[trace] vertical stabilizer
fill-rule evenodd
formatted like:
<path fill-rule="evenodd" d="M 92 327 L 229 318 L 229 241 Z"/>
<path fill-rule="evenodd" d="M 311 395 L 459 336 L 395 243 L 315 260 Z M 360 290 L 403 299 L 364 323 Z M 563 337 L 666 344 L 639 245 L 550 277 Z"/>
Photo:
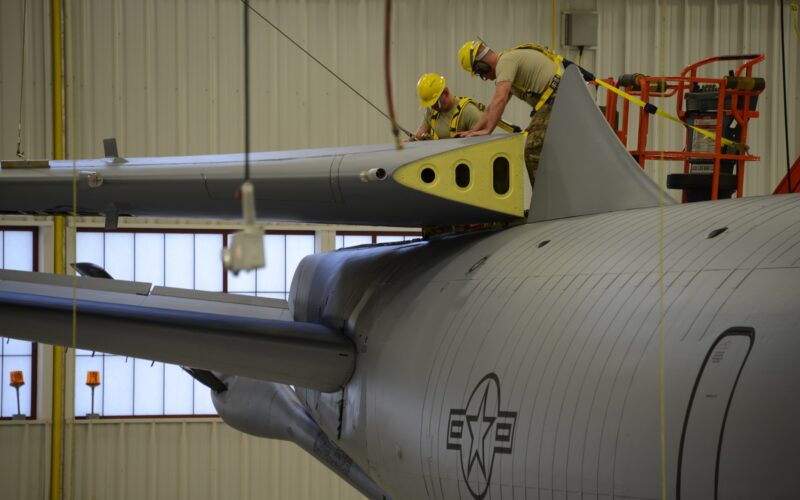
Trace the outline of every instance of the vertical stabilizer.
<path fill-rule="evenodd" d="M 528 221 L 533 222 L 621 210 L 676 204 L 666 192 L 660 202 L 659 186 L 644 173 L 615 135 L 599 111 L 578 70 L 574 66 L 567 68 L 559 87 L 558 94 L 545 138 L 541 160 L 537 175 Z"/>

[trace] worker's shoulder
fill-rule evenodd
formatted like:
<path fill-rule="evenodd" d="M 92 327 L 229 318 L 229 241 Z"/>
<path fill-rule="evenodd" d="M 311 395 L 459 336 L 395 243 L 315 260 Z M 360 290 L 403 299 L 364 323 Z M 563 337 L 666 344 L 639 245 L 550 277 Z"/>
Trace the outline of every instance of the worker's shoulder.
<path fill-rule="evenodd" d="M 544 64 L 549 62 L 551 60 L 543 52 L 532 47 L 521 46 L 505 50 L 498 57 L 498 65 L 502 60 L 507 63 L 528 64 Z"/>
<path fill-rule="evenodd" d="M 480 116 L 485 108 L 484 104 L 480 102 L 470 98 L 462 98 L 459 102 L 462 108 L 462 113 L 467 115 L 471 115 Z"/>

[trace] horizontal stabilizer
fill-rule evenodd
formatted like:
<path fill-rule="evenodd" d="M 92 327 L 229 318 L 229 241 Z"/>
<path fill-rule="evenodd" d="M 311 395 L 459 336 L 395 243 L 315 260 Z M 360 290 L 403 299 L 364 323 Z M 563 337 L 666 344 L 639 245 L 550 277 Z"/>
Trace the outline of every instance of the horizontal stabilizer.
<path fill-rule="evenodd" d="M 286 301 L 280 300 L 151 286 L 145 283 L 0 270 L 0 336 L 112 353 L 178 364 L 183 366 L 301 386 L 324 391 L 335 391 L 349 380 L 355 365 L 354 347 L 347 337 L 323 325 L 292 321 Z M 77 327 L 74 343 L 72 332 L 73 293 L 77 312 Z"/>
<path fill-rule="evenodd" d="M 523 134 L 499 134 L 494 136 L 408 143 L 401 151 L 392 144 L 250 154 L 251 181 L 255 186 L 256 209 L 258 219 L 304 222 L 412 227 L 512 221 L 524 217 Z M 124 163 L 103 159 L 47 162 L 45 168 L 8 167 L 5 162 L 0 170 L 0 213 L 52 214 L 72 212 L 73 202 L 80 214 L 104 214 L 112 220 L 118 215 L 209 218 L 241 218 L 241 203 L 235 196 L 243 180 L 244 154 L 145 158 L 127 158 Z"/>

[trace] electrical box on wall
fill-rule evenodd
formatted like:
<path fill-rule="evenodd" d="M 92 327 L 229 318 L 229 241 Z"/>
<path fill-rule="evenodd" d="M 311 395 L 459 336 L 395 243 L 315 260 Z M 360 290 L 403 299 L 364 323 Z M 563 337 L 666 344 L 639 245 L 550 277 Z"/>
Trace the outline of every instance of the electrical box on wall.
<path fill-rule="evenodd" d="M 561 14 L 563 27 L 562 32 L 564 34 L 563 45 L 574 47 L 592 47 L 597 45 L 598 27 L 598 16 L 596 12 L 565 12 Z"/>

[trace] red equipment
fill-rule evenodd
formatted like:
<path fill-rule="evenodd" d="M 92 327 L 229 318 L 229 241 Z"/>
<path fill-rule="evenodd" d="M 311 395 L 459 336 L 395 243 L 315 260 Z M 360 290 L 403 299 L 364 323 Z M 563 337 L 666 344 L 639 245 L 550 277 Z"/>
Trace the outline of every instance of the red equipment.
<path fill-rule="evenodd" d="M 606 81 L 649 104 L 652 98 L 677 97 L 676 116 L 684 123 L 705 129 L 715 134 L 715 140 L 711 143 L 702 135 L 687 127 L 685 145 L 682 151 L 647 150 L 650 112 L 640 107 L 638 129 L 636 133 L 636 147 L 630 152 L 643 168 L 647 160 L 683 161 L 685 173 L 668 175 L 668 187 L 684 190 L 683 202 L 730 197 L 735 190 L 738 198 L 742 196 L 745 161 L 759 161 L 759 157 L 749 154 L 746 148 L 723 144 L 723 138 L 742 145 L 746 144 L 749 119 L 760 116 L 756 110 L 757 98 L 765 88 L 764 79 L 752 77 L 753 66 L 765 59 L 765 55 L 733 55 L 708 58 L 686 67 L 679 76 L 656 77 L 637 74 L 621 76 L 616 82 L 610 79 Z M 621 128 L 617 129 L 617 95 L 607 90 L 606 118 L 626 148 L 628 144 L 630 103 L 627 99 L 623 101 Z M 704 66 L 720 61 L 745 61 L 723 78 L 698 77 L 698 70 Z"/>

